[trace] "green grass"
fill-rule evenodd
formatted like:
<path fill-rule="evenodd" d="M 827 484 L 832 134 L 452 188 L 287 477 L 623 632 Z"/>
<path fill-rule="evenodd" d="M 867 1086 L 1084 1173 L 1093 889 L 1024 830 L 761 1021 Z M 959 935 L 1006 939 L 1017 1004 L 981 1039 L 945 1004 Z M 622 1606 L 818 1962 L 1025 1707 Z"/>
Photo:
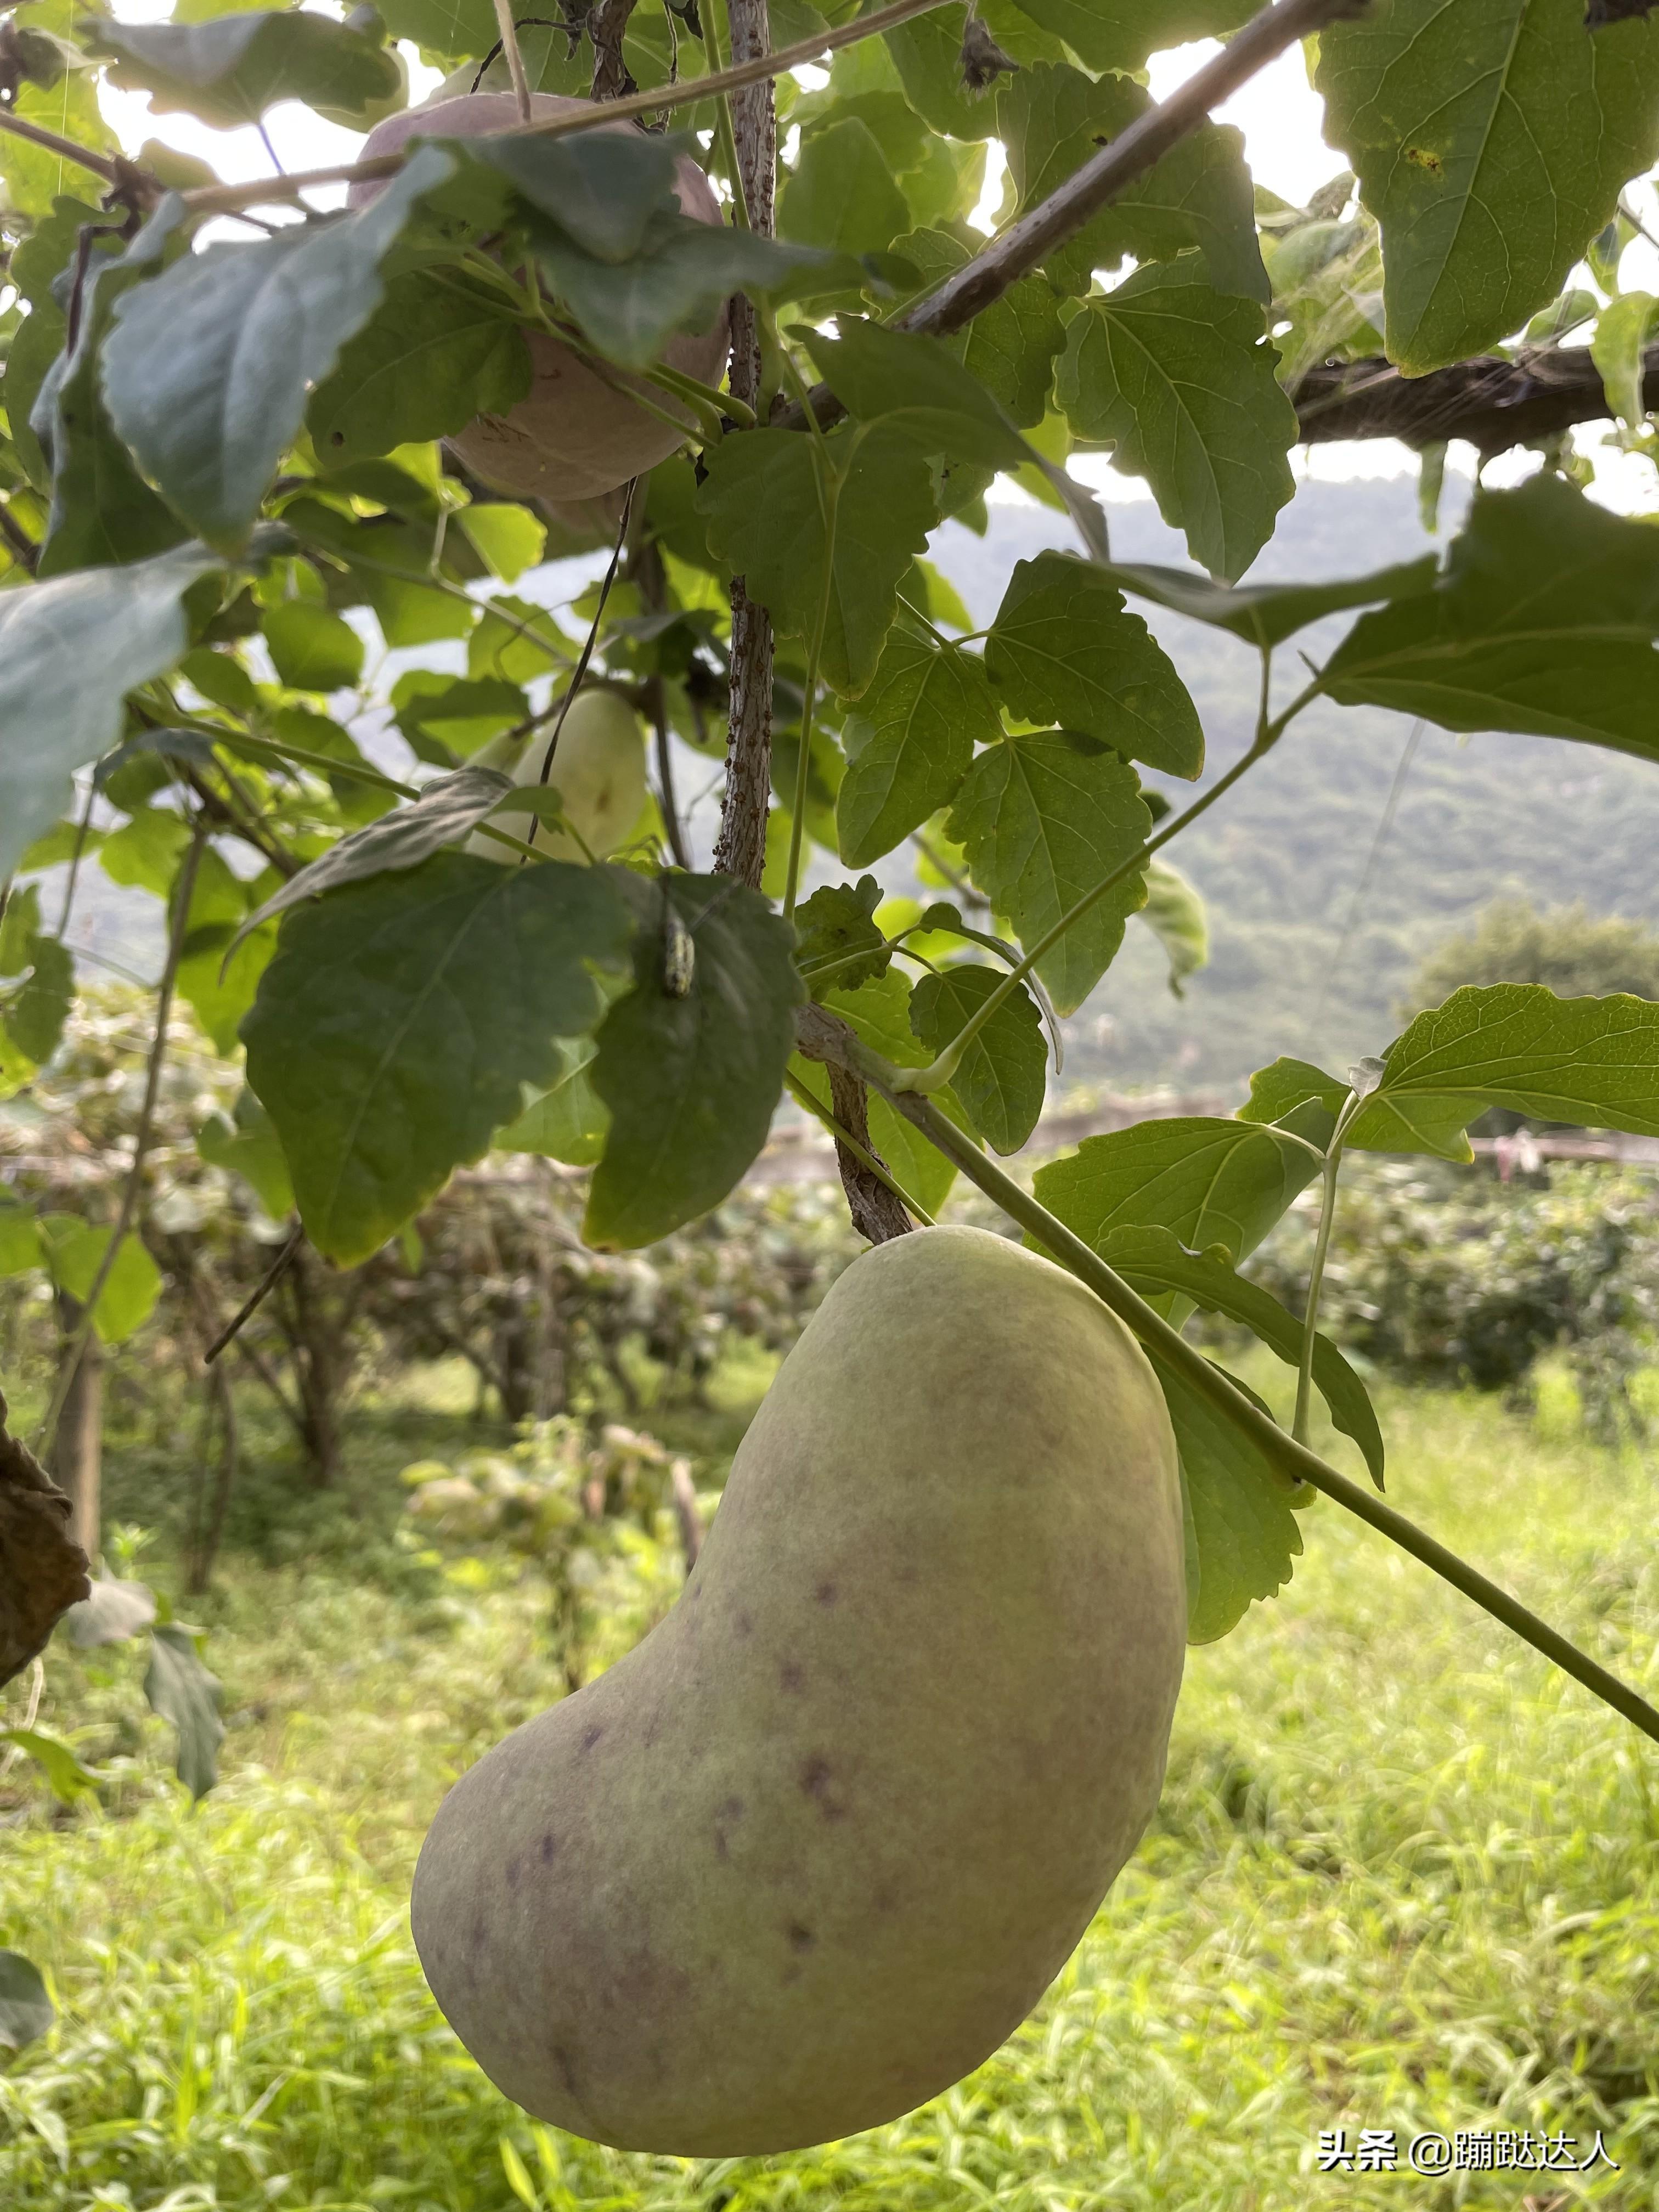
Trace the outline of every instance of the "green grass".
<path fill-rule="evenodd" d="M 9 2212 L 514 2211 L 503 2141 L 546 2212 L 576 2207 L 1042 2212 L 1286 2212 L 1286 2208 L 1659 2206 L 1659 1753 L 1382 1541 L 1323 1503 L 1304 1517 L 1308 1549 L 1291 1589 L 1219 1645 L 1192 1653 L 1158 1820 L 1040 2013 L 971 2080 L 903 2122 L 822 2151 L 720 2166 L 617 2155 L 532 2127 L 471 2066 L 428 1999 L 407 1936 L 407 1881 L 422 1829 L 447 1784 L 492 1741 L 559 1692 L 537 1589 L 506 1561 L 459 1578 L 423 1565 L 385 1534 L 393 1440 L 376 1432 L 363 1526 L 405 1569 L 362 1583 L 333 1532 L 313 1559 L 235 1553 L 205 1610 L 230 1720 L 222 1786 L 191 1815 L 167 1771 L 166 1729 L 142 1714 L 137 1655 L 51 1653 L 44 1717 L 116 1776 L 105 1808 L 56 1817 L 25 1783 L 0 1844 L 0 1938 L 43 1965 L 63 2013 L 57 2029 L 0 2073 L 0 2202 Z M 1385 1394 L 1394 1497 L 1653 1694 L 1659 1595 L 1650 1474 L 1582 1443 L 1554 1401 L 1534 1423 L 1471 1395 Z M 1429 2129 L 1607 2130 L 1620 2173 L 1317 2175 L 1318 2130 Z M 429 1451 L 441 1406 L 399 1416 Z M 732 1404 L 705 1419 L 709 1449 L 738 1425 Z"/>

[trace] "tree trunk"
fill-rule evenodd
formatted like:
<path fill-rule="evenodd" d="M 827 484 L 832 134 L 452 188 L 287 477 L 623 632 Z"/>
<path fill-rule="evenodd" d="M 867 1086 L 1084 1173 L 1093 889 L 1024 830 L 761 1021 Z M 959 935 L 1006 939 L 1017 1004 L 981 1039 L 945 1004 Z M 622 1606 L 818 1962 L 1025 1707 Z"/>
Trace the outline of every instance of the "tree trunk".
<path fill-rule="evenodd" d="M 104 1388 L 104 1353 L 100 1340 L 94 1332 L 88 1336 L 64 1402 L 52 1452 L 52 1472 L 71 1501 L 70 1535 L 96 1568 L 101 1548 L 101 1444 Z M 61 1361 L 73 1356 L 75 1334 L 81 1323 L 82 1310 L 77 1302 L 61 1293 L 58 1304 L 62 1337 Z"/>
<path fill-rule="evenodd" d="M 750 600 L 741 576 L 732 584 L 731 690 L 726 793 L 714 863 L 717 871 L 757 889 L 763 872 L 770 781 L 774 642 L 771 622 L 765 610 Z M 752 228 L 759 235 L 773 235 L 776 143 L 774 94 L 770 82 L 739 89 L 731 99 L 741 180 Z M 734 395 L 753 407 L 760 400 L 762 368 L 759 331 L 752 305 L 741 292 L 732 301 L 730 384 Z M 771 51 L 767 0 L 727 0 L 733 64 Z"/>
<path fill-rule="evenodd" d="M 216 1364 L 208 1370 L 210 1401 L 218 1415 L 221 1443 L 218 1474 L 204 1526 L 198 1521 L 186 1583 L 187 1593 L 192 1595 L 204 1594 L 209 1588 L 221 1544 L 238 1465 L 239 1435 L 234 1394 L 227 1369 Z M 206 1461 L 204 1453 L 202 1476 L 204 1489 L 206 1482 Z"/>

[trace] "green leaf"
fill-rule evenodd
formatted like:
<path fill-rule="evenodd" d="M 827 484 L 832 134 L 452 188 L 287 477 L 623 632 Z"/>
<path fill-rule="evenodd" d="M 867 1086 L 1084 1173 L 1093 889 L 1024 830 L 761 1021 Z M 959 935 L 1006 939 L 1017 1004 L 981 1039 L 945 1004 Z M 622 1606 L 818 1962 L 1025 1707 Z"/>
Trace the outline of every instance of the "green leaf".
<path fill-rule="evenodd" d="M 795 167 L 787 172 L 779 205 L 778 227 L 784 237 L 832 252 L 855 254 L 882 251 L 911 225 L 910 211 L 879 145 L 866 123 L 854 116 L 815 133 L 803 143 Z"/>
<path fill-rule="evenodd" d="M 887 971 L 892 953 L 882 930 L 872 919 L 884 894 L 876 878 L 866 875 L 855 884 L 823 885 L 798 908 L 794 919 L 798 939 L 795 961 L 811 996 L 822 996 L 826 989 L 854 990 L 862 983 Z"/>
<path fill-rule="evenodd" d="M 889 632 L 873 678 L 842 734 L 851 758 L 836 800 L 841 855 L 849 865 L 859 866 L 879 858 L 951 799 L 972 763 L 975 742 L 995 743 L 1003 732 L 981 659 L 900 625 Z"/>
<path fill-rule="evenodd" d="M 1006 999 L 963 1052 L 952 1081 L 971 1126 L 996 1152 L 1006 1155 L 1021 1150 L 1036 1126 L 1044 1102 L 1047 1054 L 1041 1018 L 1036 1003 L 1022 984 Z M 1002 971 L 978 963 L 951 964 L 920 978 L 911 994 L 910 1018 L 919 1037 L 934 1055 L 950 1043 L 1006 978 Z"/>
<path fill-rule="evenodd" d="M 795 331 L 823 377 L 852 415 L 867 422 L 879 423 L 913 439 L 926 451 L 975 461 L 993 469 L 1017 468 L 1034 457 L 998 404 L 945 343 L 849 316 L 838 318 L 836 338 L 808 328 Z"/>
<path fill-rule="evenodd" d="M 881 34 L 910 106 L 934 132 L 971 143 L 996 136 L 997 112 L 994 100 L 969 94 L 962 82 L 961 48 L 967 20 L 965 7 L 947 4 L 896 26 Z"/>
<path fill-rule="evenodd" d="M 1021 278 L 975 315 L 966 331 L 951 342 L 969 374 L 1003 407 L 1011 421 L 1023 429 L 1040 426 L 1047 413 L 1055 359 L 1064 347 L 1065 331 L 1056 295 L 1045 280 L 1035 276 Z M 894 252 L 915 267 L 930 291 L 971 258 L 969 247 L 952 234 L 935 228 L 909 232 L 895 241 Z"/>
<path fill-rule="evenodd" d="M 1348 1097 L 1348 1084 L 1306 1062 L 1282 1057 L 1252 1076 L 1249 1099 L 1238 1110 L 1238 1119 L 1260 1123 L 1284 1123 L 1312 1101 L 1322 1115 L 1327 1136 Z M 1396 1107 L 1373 1099 L 1368 1106 L 1364 1129 L 1358 1129 L 1358 1119 L 1345 1135 L 1345 1143 L 1396 1154 L 1440 1153 L 1447 1139 L 1432 1132 L 1425 1137 L 1408 1102 Z M 1465 1160 L 1471 1155 L 1454 1132 L 1452 1157 Z"/>
<path fill-rule="evenodd" d="M 138 1329 L 153 1312 L 162 1286 L 160 1272 L 137 1234 L 125 1237 L 94 1310 L 94 1322 L 97 1335 L 105 1345 L 121 1341 Z M 57 1287 L 82 1304 L 90 1293 L 109 1243 L 110 1229 L 68 1214 L 52 1213 L 40 1218 L 39 1227 L 48 1267 Z"/>
<path fill-rule="evenodd" d="M 1659 303 L 1651 294 L 1638 291 L 1623 294 L 1599 310 L 1590 348 L 1591 356 L 1601 378 L 1610 408 L 1631 429 L 1639 428 L 1648 419 L 1644 396 L 1644 352 L 1659 313 Z"/>
<path fill-rule="evenodd" d="M 283 1221 L 293 1212 L 295 1201 L 291 1178 L 275 1126 L 258 1097 L 245 1085 L 236 1098 L 231 1116 L 216 1112 L 197 1133 L 197 1149 L 205 1164 L 240 1177 L 249 1186 L 264 1214 L 273 1221 Z"/>
<path fill-rule="evenodd" d="M 109 78 L 118 86 L 148 90 L 154 113 L 185 110 L 221 130 L 254 122 L 270 108 L 289 100 L 346 115 L 362 115 L 397 98 L 404 83 L 393 54 L 376 41 L 326 16 L 297 9 L 228 14 L 189 24 L 123 24 L 94 17 L 90 50 L 115 62 Z"/>
<path fill-rule="evenodd" d="M 56 2011 L 38 1968 L 21 1953 L 0 1949 L 0 2045 L 15 2052 L 48 2033 L 55 2021 Z"/>
<path fill-rule="evenodd" d="M 1115 466 L 1147 478 L 1165 520 L 1184 531 L 1192 556 L 1217 575 L 1233 580 L 1249 566 L 1295 489 L 1286 455 L 1298 434 L 1295 409 L 1276 380 L 1274 349 L 1262 338 L 1261 312 L 1253 303 L 1219 294 L 1206 283 L 1195 259 L 1141 269 L 1108 295 L 1090 301 L 1071 325 L 1057 380 L 1057 397 L 1073 428 L 1084 436 L 1114 441 Z"/>
<path fill-rule="evenodd" d="M 433 780 L 416 799 L 346 836 L 288 880 L 258 908 L 244 926 L 245 933 L 303 901 L 386 872 L 415 869 L 445 848 L 460 843 L 514 787 L 512 778 L 493 769 L 470 766 Z"/>
<path fill-rule="evenodd" d="M 188 639 L 179 599 L 192 582 L 219 563 L 204 548 L 191 544 L 124 569 L 85 571 L 0 593 L 0 878 L 11 872 L 31 843 L 67 810 L 71 774 L 106 750 L 121 733 L 123 693 L 166 671 L 181 656 Z"/>
<path fill-rule="evenodd" d="M 74 160 L 8 132 L 0 135 L 0 171 L 8 212 L 39 219 L 48 216 L 58 198 L 70 194 L 96 202 L 107 189 L 106 183 Z M 100 111 L 95 72 L 70 69 L 52 86 L 22 83 L 9 106 L 18 120 L 45 128 L 73 144 L 107 155 L 118 150 L 115 139 Z M 27 9 L 33 26 L 69 32 L 74 21 L 70 9 Z"/>
<path fill-rule="evenodd" d="M 494 48 L 501 35 L 491 0 L 375 0 L 390 38 L 410 40 L 424 51 L 453 59 L 479 59 Z M 566 43 L 562 33 L 548 34 L 527 31 L 525 46 L 539 37 L 548 37 L 562 54 Z M 586 67 L 591 74 L 591 55 Z"/>
<path fill-rule="evenodd" d="M 592 1166 L 602 1158 L 611 1116 L 593 1089 L 589 1071 L 596 1048 L 592 1038 L 554 1040 L 565 1070 L 552 1087 L 534 1098 L 514 1121 L 495 1136 L 493 1150 L 538 1154 L 576 1166 Z"/>
<path fill-rule="evenodd" d="M 536 259 L 553 291 L 599 351 L 623 366 L 642 369 L 656 362 L 676 331 L 706 331 L 714 324 L 729 295 L 738 289 L 762 295 L 792 289 L 803 270 L 830 265 L 817 252 L 736 228 L 714 226 L 678 212 L 654 216 L 640 252 L 620 264 L 584 252 L 558 233 L 532 234 Z"/>
<path fill-rule="evenodd" d="M 118 259 L 96 253 L 88 264 L 75 348 L 53 363 L 40 382 L 28 428 L 52 466 L 52 508 L 37 573 L 43 579 L 84 567 L 125 564 L 170 549 L 186 534 L 182 525 L 141 477 L 108 417 L 100 387 L 100 355 L 118 297 L 143 278 L 166 250 L 183 212 L 177 202 L 168 202 Z"/>
<path fill-rule="evenodd" d="M 432 670 L 414 670 L 399 678 L 391 694 L 397 726 L 422 759 L 446 758 L 450 752 L 466 757 L 510 728 L 530 719 L 529 696 L 519 684 L 492 678 L 451 678 Z M 434 752 L 434 740 L 444 751 Z"/>
<path fill-rule="evenodd" d="M 17 988 L 0 995 L 0 1025 L 9 1045 L 38 1066 L 45 1064 L 56 1050 L 75 993 L 75 965 L 70 951 L 56 939 L 38 934 L 31 939 L 30 973 Z"/>
<path fill-rule="evenodd" d="M 153 1710 L 173 1726 L 176 1733 L 176 1772 L 197 1802 L 217 1783 L 216 1753 L 225 1731 L 219 1716 L 221 1685 L 202 1662 L 194 1633 L 180 1623 L 159 1621 L 152 1627 L 150 1657 L 144 1681 L 145 1695 Z"/>
<path fill-rule="evenodd" d="M 0 1729 L 0 1743 L 11 1744 L 30 1759 L 40 1770 L 53 1796 L 64 1804 L 72 1804 L 78 1796 L 97 1796 L 97 1778 L 83 1764 L 71 1746 L 47 1731 L 19 1727 Z M 0 2041 L 5 2040 L 3 2018 L 0 2015 Z"/>
<path fill-rule="evenodd" d="M 1241 1323 L 1291 1368 L 1299 1365 L 1304 1340 L 1303 1323 L 1261 1286 L 1237 1274 L 1226 1247 L 1218 1245 L 1201 1253 L 1188 1249 L 1168 1228 L 1147 1227 L 1115 1229 L 1103 1238 L 1100 1255 L 1143 1296 L 1154 1297 L 1172 1291 Z M 1376 1484 L 1382 1487 L 1385 1450 L 1375 1412 L 1358 1376 L 1328 1337 L 1316 1334 L 1312 1377 L 1328 1406 L 1334 1425 L 1357 1443 Z"/>
<path fill-rule="evenodd" d="M 1237 1625 L 1253 1601 L 1271 1597 L 1291 1577 L 1293 1559 L 1304 1549 L 1292 1505 L 1298 1493 L 1248 1433 L 1154 1353 L 1150 1355 L 1165 1395 L 1179 1453 L 1187 1512 L 1189 1517 L 1188 1642 L 1195 1645 L 1215 1641 Z"/>
<path fill-rule="evenodd" d="M 1048 256 L 1044 263 L 1052 283 L 1075 294 L 1087 293 L 1094 269 L 1117 269 L 1129 257 L 1140 263 L 1163 262 L 1197 247 L 1215 291 L 1268 303 L 1270 292 L 1257 241 L 1251 184 L 1237 131 L 1207 125 L 1187 137 L 1145 175 L 1127 187 L 1072 240 Z M 1081 165 L 1149 110 L 1151 95 L 1125 76 L 1109 76 L 1097 82 L 1065 65 L 1028 66 L 1001 85 L 997 99 L 998 133 L 1006 145 L 1010 177 L 1022 214 L 1043 199 Z"/>
<path fill-rule="evenodd" d="M 1240 26 L 1255 11 L 1254 0 L 1018 0 L 1024 15 L 1063 40 L 1092 70 L 1137 70 L 1150 54 L 1198 40 L 1221 36 Z"/>
<path fill-rule="evenodd" d="M 1088 892 L 1134 854 L 1151 832 L 1152 820 L 1133 771 L 1119 755 L 1097 739 L 1066 731 L 1010 737 L 980 755 L 953 800 L 946 833 L 967 852 L 975 882 L 1012 923 L 1028 950 Z M 1085 999 L 1121 944 L 1126 919 L 1145 899 L 1144 868 L 1137 865 L 1097 901 L 1037 963 L 1037 970 L 1061 1012 L 1070 1012 Z"/>
<path fill-rule="evenodd" d="M 1438 574 L 1436 556 L 1429 554 L 1360 576 L 1320 584 L 1225 584 L 1199 573 L 1151 564 L 1114 563 L 1102 566 L 1101 573 L 1130 593 L 1227 632 L 1266 652 L 1299 629 L 1333 613 L 1413 596 L 1431 588 Z"/>
<path fill-rule="evenodd" d="M 1049 551 L 1016 565 L 985 645 L 985 667 L 992 689 L 1017 715 L 1035 724 L 1051 721 L 1101 739 L 1124 756 L 1176 775 L 1194 779 L 1204 767 L 1204 738 L 1196 708 L 1170 661 L 1139 617 L 1126 612 L 1122 597 L 1102 568 L 1072 555 Z"/>
<path fill-rule="evenodd" d="M 1659 668 L 1659 534 L 1648 524 L 1616 516 L 1550 474 L 1540 474 L 1514 490 L 1478 495 L 1466 528 L 1452 544 L 1446 574 L 1435 589 L 1379 609 L 1359 620 L 1322 672 L 1322 687 L 1340 703 L 1384 705 L 1456 731 L 1507 730 L 1564 737 L 1659 760 L 1659 726 L 1652 709 Z"/>
<path fill-rule="evenodd" d="M 1178 869 L 1155 858 L 1149 863 L 1146 872 L 1146 900 L 1138 916 L 1154 932 L 1168 959 L 1170 989 L 1177 999 L 1182 998 L 1184 980 L 1208 964 L 1209 938 L 1206 905 L 1197 890 Z"/>
<path fill-rule="evenodd" d="M 1308 1149 L 1328 1139 L 1334 1117 L 1319 1107 L 1304 1107 L 1292 1125 L 1304 1144 L 1280 1132 L 1240 1121 L 1198 1116 L 1150 1121 L 1083 1140 L 1076 1153 L 1038 1170 L 1033 1185 L 1039 1201 L 1098 1252 L 1115 1230 L 1154 1225 L 1170 1229 L 1182 1245 L 1199 1251 L 1222 1244 L 1236 1265 L 1257 1246 L 1321 1169 L 1317 1152 Z"/>
<path fill-rule="evenodd" d="M 1330 22 L 1322 34 L 1316 84 L 1326 102 L 1327 131 L 1357 170 L 1364 201 L 1382 226 L 1387 353 L 1410 375 L 1442 368 L 1498 345 L 1552 300 L 1591 240 L 1613 215 L 1621 187 L 1659 155 L 1659 21 L 1629 20 L 1588 34 L 1576 0 L 1380 0 L 1361 18 Z"/>
<path fill-rule="evenodd" d="M 897 590 L 938 516 L 928 464 L 908 439 L 883 426 L 854 426 L 837 430 L 827 441 L 829 462 L 841 477 L 828 579 L 829 606 L 822 660 L 822 676 L 842 696 L 858 696 L 872 678 L 897 605 Z M 784 430 L 763 428 L 726 437 L 706 456 L 707 477 L 696 503 L 708 520 L 709 546 L 733 571 L 744 574 L 750 595 L 767 607 L 780 631 L 810 640 L 825 589 L 826 465 L 815 439 Z"/>
<path fill-rule="evenodd" d="M 0 1204 L 0 1280 L 26 1273 L 44 1264 L 45 1255 L 34 1213 L 28 1206 L 7 1201 Z"/>
<path fill-rule="evenodd" d="M 556 1040 L 586 1033 L 599 1018 L 604 1001 L 591 969 L 622 966 L 630 921 L 616 872 L 550 862 L 511 870 L 470 855 L 440 851 L 415 868 L 354 882 L 289 915 L 243 1030 L 251 1085 L 271 1115 L 289 1164 L 301 1218 L 317 1249 L 346 1265 L 368 1257 L 441 1187 L 454 1167 L 477 1158 L 521 1108 L 521 1085 L 548 1086 L 561 1071 Z"/>
<path fill-rule="evenodd" d="M 461 534 L 479 555 L 495 578 L 511 582 L 543 559 L 548 539 L 548 525 L 526 507 L 503 501 L 472 503 L 459 514 L 455 522 Z"/>
<path fill-rule="evenodd" d="M 1659 1003 L 1623 994 L 1602 998 L 1559 999 L 1542 985 L 1502 984 L 1460 988 L 1440 1007 L 1420 1014 L 1385 1052 L 1382 1079 L 1351 1123 L 1347 1142 L 1370 1149 L 1384 1149 L 1393 1115 L 1405 1120 L 1419 1134 L 1413 1150 L 1431 1150 L 1462 1161 L 1474 1157 L 1463 1133 L 1469 1121 L 1494 1106 L 1554 1121 L 1659 1137 Z"/>
<path fill-rule="evenodd" d="M 280 459 L 300 429 L 308 391 L 333 370 L 343 344 L 368 322 L 383 296 L 379 269 L 420 199 L 454 173 L 453 157 L 433 146 L 422 146 L 372 204 L 336 222 L 295 224 L 260 242 L 209 246 L 122 296 L 103 355 L 104 395 L 115 428 L 171 503 L 209 543 L 231 549 L 243 543 Z"/>
<path fill-rule="evenodd" d="M 481 413 L 505 414 L 528 396 L 532 379 L 529 350 L 520 330 L 496 307 L 459 289 L 450 272 L 417 268 L 393 276 L 373 318 L 343 346 L 335 368 L 311 395 L 306 417 L 317 451 L 328 460 L 386 454 L 399 446 L 453 434 Z"/>
<path fill-rule="evenodd" d="M 362 638 L 341 617 L 311 601 L 296 599 L 281 602 L 267 611 L 263 632 L 280 683 L 290 688 L 324 694 L 356 686 L 362 674 L 365 648 Z"/>
<path fill-rule="evenodd" d="M 793 1009 L 802 994 L 793 961 L 793 932 L 757 895 L 720 877 L 677 874 L 632 881 L 644 924 L 636 946 L 635 988 L 613 1005 L 599 1031 L 592 1083 L 612 1116 L 605 1156 L 593 1174 L 583 1234 L 599 1249 L 631 1249 L 649 1243 L 708 1211 L 730 1192 L 765 1143 L 793 1046 Z M 689 987 L 681 994 L 670 989 L 665 973 L 665 907 L 668 904 L 696 951 Z"/>

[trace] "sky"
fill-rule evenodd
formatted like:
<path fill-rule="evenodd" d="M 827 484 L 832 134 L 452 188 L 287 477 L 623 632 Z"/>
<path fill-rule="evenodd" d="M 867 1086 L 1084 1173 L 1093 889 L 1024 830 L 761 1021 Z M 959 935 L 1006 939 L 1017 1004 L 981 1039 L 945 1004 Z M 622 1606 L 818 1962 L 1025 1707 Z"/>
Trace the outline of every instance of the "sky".
<path fill-rule="evenodd" d="M 1346 165 L 1322 138 L 1322 106 L 1309 83 L 1303 54 L 1295 48 L 1283 54 L 1216 112 L 1216 119 L 1238 128 L 1255 179 L 1294 205 L 1304 204 L 1310 193 Z M 105 87 L 101 100 L 111 126 L 130 150 L 150 137 L 203 157 L 228 182 L 270 174 L 270 156 L 256 130 L 215 131 L 186 114 L 150 115 L 148 95 Z M 271 111 L 265 126 L 284 169 L 308 169 L 350 161 L 362 146 L 361 137 L 291 103 Z M 1651 512 L 1656 488 L 1653 465 L 1605 446 L 1606 425 L 1597 425 L 1575 435 L 1596 464 L 1596 496 L 1623 512 Z M 1395 441 L 1307 448 L 1295 458 L 1298 472 L 1328 481 L 1395 476 L 1416 470 L 1415 457 Z M 1152 90 L 1163 98 L 1218 50 L 1217 42 L 1206 40 L 1153 57 L 1149 66 Z M 1148 497 L 1145 485 L 1116 473 L 1102 456 L 1082 456 L 1071 464 L 1074 472 L 1110 500 Z M 1620 273 L 1624 284 L 1659 293 L 1659 250 L 1640 237 L 1629 246 Z M 122 21 L 165 21 L 171 15 L 172 0 L 116 0 Z M 441 81 L 406 43 L 401 50 L 410 68 L 412 100 L 425 98 Z M 1500 456 L 1486 471 L 1488 483 L 1511 483 L 1536 466 L 1534 456 Z M 1659 197 L 1650 180 L 1639 197 L 1659 238 Z M 992 173 L 981 208 L 994 207 L 1000 191 L 1000 173 Z M 311 195 L 323 207 L 343 198 L 343 186 Z M 1462 467 L 1472 473 L 1474 454 L 1464 448 Z"/>

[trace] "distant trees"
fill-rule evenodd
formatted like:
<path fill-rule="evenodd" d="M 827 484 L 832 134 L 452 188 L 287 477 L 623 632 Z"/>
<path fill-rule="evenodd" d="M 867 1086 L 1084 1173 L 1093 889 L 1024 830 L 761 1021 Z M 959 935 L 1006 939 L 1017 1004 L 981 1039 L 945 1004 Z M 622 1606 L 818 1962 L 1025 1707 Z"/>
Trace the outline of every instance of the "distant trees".
<path fill-rule="evenodd" d="M 1626 993 L 1659 1000 L 1659 932 L 1645 922 L 1617 916 L 1593 916 L 1581 902 L 1540 909 L 1520 896 L 1498 899 L 1483 910 L 1471 927 L 1446 939 L 1420 963 L 1405 1012 L 1437 1006 L 1461 986 L 1512 982 L 1544 985 L 1563 997 Z"/>

